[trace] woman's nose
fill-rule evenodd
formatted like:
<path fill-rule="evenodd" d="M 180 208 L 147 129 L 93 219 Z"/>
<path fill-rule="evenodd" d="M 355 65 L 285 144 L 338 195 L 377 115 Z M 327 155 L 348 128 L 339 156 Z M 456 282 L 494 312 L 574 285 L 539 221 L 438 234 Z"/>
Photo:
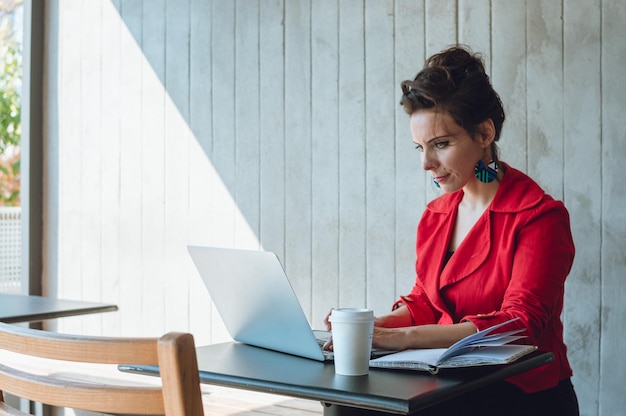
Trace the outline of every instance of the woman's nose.
<path fill-rule="evenodd" d="M 423 151 L 421 154 L 421 158 L 422 166 L 423 170 L 427 171 L 431 170 L 435 167 L 436 163 L 436 159 L 433 156 L 431 152 L 427 151 Z"/>

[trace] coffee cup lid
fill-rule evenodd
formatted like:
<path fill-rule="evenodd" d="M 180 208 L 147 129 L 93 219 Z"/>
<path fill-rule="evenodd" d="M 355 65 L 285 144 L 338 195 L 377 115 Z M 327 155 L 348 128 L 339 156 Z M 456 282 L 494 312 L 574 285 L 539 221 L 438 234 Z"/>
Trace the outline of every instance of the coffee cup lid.
<path fill-rule="evenodd" d="M 374 320 L 374 315 L 372 310 L 363 308 L 339 308 L 337 309 L 333 309 L 329 318 L 329 322 L 368 322 Z"/>

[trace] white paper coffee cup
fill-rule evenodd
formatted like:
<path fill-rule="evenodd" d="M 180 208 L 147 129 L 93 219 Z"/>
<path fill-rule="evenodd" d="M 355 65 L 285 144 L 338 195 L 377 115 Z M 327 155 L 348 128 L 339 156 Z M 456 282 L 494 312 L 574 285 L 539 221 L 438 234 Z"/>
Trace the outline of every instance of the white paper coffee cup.
<path fill-rule="evenodd" d="M 374 316 L 373 311 L 368 309 L 347 308 L 333 309 L 329 318 L 332 325 L 332 332 L 335 370 L 335 374 L 354 376 L 369 374 L 369 364 L 372 342 L 374 322 Z"/>

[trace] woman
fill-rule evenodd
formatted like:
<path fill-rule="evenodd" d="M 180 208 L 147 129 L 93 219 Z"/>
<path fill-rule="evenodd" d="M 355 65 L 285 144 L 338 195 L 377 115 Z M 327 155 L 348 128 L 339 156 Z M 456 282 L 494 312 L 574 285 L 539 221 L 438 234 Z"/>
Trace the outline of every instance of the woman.
<path fill-rule="evenodd" d="M 431 175 L 433 184 L 444 193 L 428 204 L 418 225 L 416 248 L 416 281 L 411 293 L 397 301 L 389 314 L 376 318 L 373 345 L 385 349 L 444 348 L 470 334 L 516 317 L 520 319 L 501 330 L 526 327 L 527 342 L 555 355 L 554 362 L 479 391 L 473 392 L 430 410 L 434 414 L 515 414 L 578 415 L 578 404 L 570 379 L 572 372 L 567 359 L 560 316 L 563 307 L 564 283 L 573 262 L 574 252 L 568 213 L 563 204 L 548 195 L 528 176 L 499 160 L 497 144 L 505 117 L 500 98 L 491 85 L 480 57 L 461 47 L 453 47 L 429 58 L 414 80 L 403 82 L 401 104 L 410 116 L 411 136 L 420 155 L 423 169 Z"/>

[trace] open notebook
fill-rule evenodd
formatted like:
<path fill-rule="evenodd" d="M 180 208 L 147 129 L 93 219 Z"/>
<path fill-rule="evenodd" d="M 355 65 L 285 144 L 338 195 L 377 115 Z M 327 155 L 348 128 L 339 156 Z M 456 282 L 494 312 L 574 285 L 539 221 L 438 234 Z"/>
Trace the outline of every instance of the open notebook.
<path fill-rule="evenodd" d="M 510 343 L 527 337 L 519 334 L 526 330 L 523 328 L 494 334 L 490 334 L 494 331 L 519 319 L 519 317 L 493 326 L 464 338 L 448 348 L 430 349 L 416 349 L 403 351 L 370 361 L 370 367 L 404 369 L 425 370 L 435 374 L 442 368 L 453 368 L 505 364 L 510 363 L 534 351 L 538 348 L 532 345 L 514 345 Z"/>

